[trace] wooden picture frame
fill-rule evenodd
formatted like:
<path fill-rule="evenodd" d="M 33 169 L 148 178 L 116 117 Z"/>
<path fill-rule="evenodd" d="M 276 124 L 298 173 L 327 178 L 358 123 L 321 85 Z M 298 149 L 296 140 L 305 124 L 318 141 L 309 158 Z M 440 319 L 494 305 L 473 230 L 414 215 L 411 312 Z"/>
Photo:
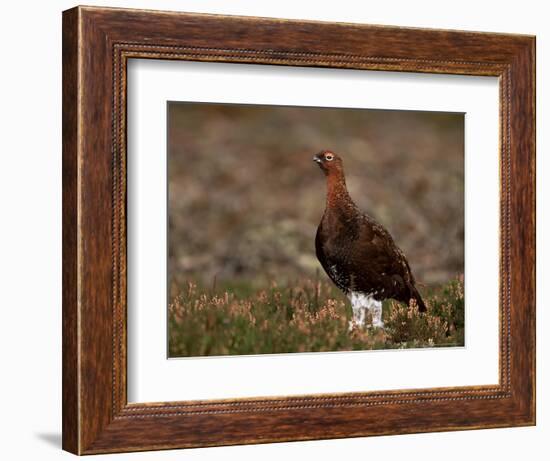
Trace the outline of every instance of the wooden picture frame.
<path fill-rule="evenodd" d="M 535 424 L 535 38 L 531 36 L 329 23 L 87 7 L 76 7 L 63 14 L 63 448 L 75 454 L 85 454 L 255 443 L 531 425 Z M 128 404 L 126 390 L 126 111 L 126 62 L 132 58 L 207 61 L 470 75 L 497 76 L 500 83 L 500 304 L 499 385 L 283 397 Z"/>

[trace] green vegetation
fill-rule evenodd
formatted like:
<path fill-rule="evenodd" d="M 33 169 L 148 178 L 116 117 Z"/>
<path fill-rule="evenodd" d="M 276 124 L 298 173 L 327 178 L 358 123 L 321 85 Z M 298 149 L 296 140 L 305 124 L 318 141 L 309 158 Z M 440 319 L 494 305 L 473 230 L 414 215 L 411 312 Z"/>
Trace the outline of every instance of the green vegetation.
<path fill-rule="evenodd" d="M 418 348 L 440 346 L 464 346 L 464 293 L 463 278 L 459 277 L 436 289 L 430 289 L 422 294 L 429 310 L 424 314 L 419 314 L 415 305 L 407 306 L 391 300 L 385 301 L 383 307 L 384 329 L 368 327 L 355 327 L 350 331 L 348 327 L 351 316 L 350 304 L 330 283 L 311 280 L 305 280 L 281 288 L 274 283 L 267 289 L 255 289 L 242 284 L 234 287 L 226 286 L 206 288 L 191 282 L 175 297 L 169 307 L 169 353 L 170 357 L 258 354 L 408 348 Z"/>

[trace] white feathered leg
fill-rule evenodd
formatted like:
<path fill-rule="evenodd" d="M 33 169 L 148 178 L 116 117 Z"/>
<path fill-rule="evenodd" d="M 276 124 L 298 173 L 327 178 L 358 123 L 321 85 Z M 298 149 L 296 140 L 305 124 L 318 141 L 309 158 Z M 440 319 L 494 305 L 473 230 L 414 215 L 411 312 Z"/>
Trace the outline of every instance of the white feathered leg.
<path fill-rule="evenodd" d="M 349 330 L 353 329 L 354 326 L 361 326 L 365 324 L 365 320 L 367 308 L 363 306 L 359 305 L 356 305 L 352 304 L 352 319 L 349 323 Z"/>
<path fill-rule="evenodd" d="M 382 303 L 383 302 L 372 299 L 370 310 L 370 311 L 372 315 L 372 323 L 374 327 L 383 328 L 384 326 L 382 319 Z"/>
<path fill-rule="evenodd" d="M 352 292 L 348 295 L 352 306 L 353 315 L 349 325 L 350 331 L 354 325 L 361 326 L 365 325 L 367 311 L 371 313 L 372 321 L 372 326 L 376 327 L 383 328 L 382 313 L 382 302 L 376 300 L 370 295 L 366 295 L 362 293 Z"/>

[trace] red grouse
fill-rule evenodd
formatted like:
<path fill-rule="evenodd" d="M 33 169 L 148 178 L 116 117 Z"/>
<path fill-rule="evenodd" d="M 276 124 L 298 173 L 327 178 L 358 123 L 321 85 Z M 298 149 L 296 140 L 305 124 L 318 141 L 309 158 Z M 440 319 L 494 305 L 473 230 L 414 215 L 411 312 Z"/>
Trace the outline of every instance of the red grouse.
<path fill-rule="evenodd" d="M 426 311 L 426 307 L 415 285 L 415 281 L 408 263 L 402 251 L 398 248 L 389 232 L 369 215 L 361 212 L 350 197 L 346 185 L 342 159 L 333 152 L 324 150 L 318 153 L 313 159 L 321 168 L 327 179 L 327 189 L 326 208 L 317 231 L 315 242 L 317 256 L 322 266 L 332 281 L 352 302 L 353 318 L 350 327 L 354 324 L 364 325 L 367 311 L 371 313 L 373 326 L 383 327 L 382 316 L 382 300 L 390 298 L 409 304 L 411 299 L 415 300 L 420 312 Z"/>

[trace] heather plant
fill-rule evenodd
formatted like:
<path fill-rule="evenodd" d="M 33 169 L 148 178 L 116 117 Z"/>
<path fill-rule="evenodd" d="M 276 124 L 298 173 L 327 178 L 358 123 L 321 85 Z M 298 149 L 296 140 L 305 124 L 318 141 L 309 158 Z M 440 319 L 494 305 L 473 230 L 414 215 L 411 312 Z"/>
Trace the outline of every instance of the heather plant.
<path fill-rule="evenodd" d="M 423 295 L 429 311 L 421 315 L 414 303 L 409 307 L 391 300 L 384 303 L 385 329 L 355 326 L 350 332 L 348 327 L 351 316 L 351 309 L 346 299 L 329 283 L 316 280 L 304 280 L 281 287 L 273 283 L 268 288 L 256 289 L 240 285 L 235 290 L 230 286 L 204 288 L 191 281 L 170 303 L 168 312 L 169 326 L 169 353 L 170 357 L 189 356 L 239 355 L 278 353 L 336 351 L 447 346 L 459 346 L 464 344 L 464 299 L 463 278 L 459 278 Z"/>

